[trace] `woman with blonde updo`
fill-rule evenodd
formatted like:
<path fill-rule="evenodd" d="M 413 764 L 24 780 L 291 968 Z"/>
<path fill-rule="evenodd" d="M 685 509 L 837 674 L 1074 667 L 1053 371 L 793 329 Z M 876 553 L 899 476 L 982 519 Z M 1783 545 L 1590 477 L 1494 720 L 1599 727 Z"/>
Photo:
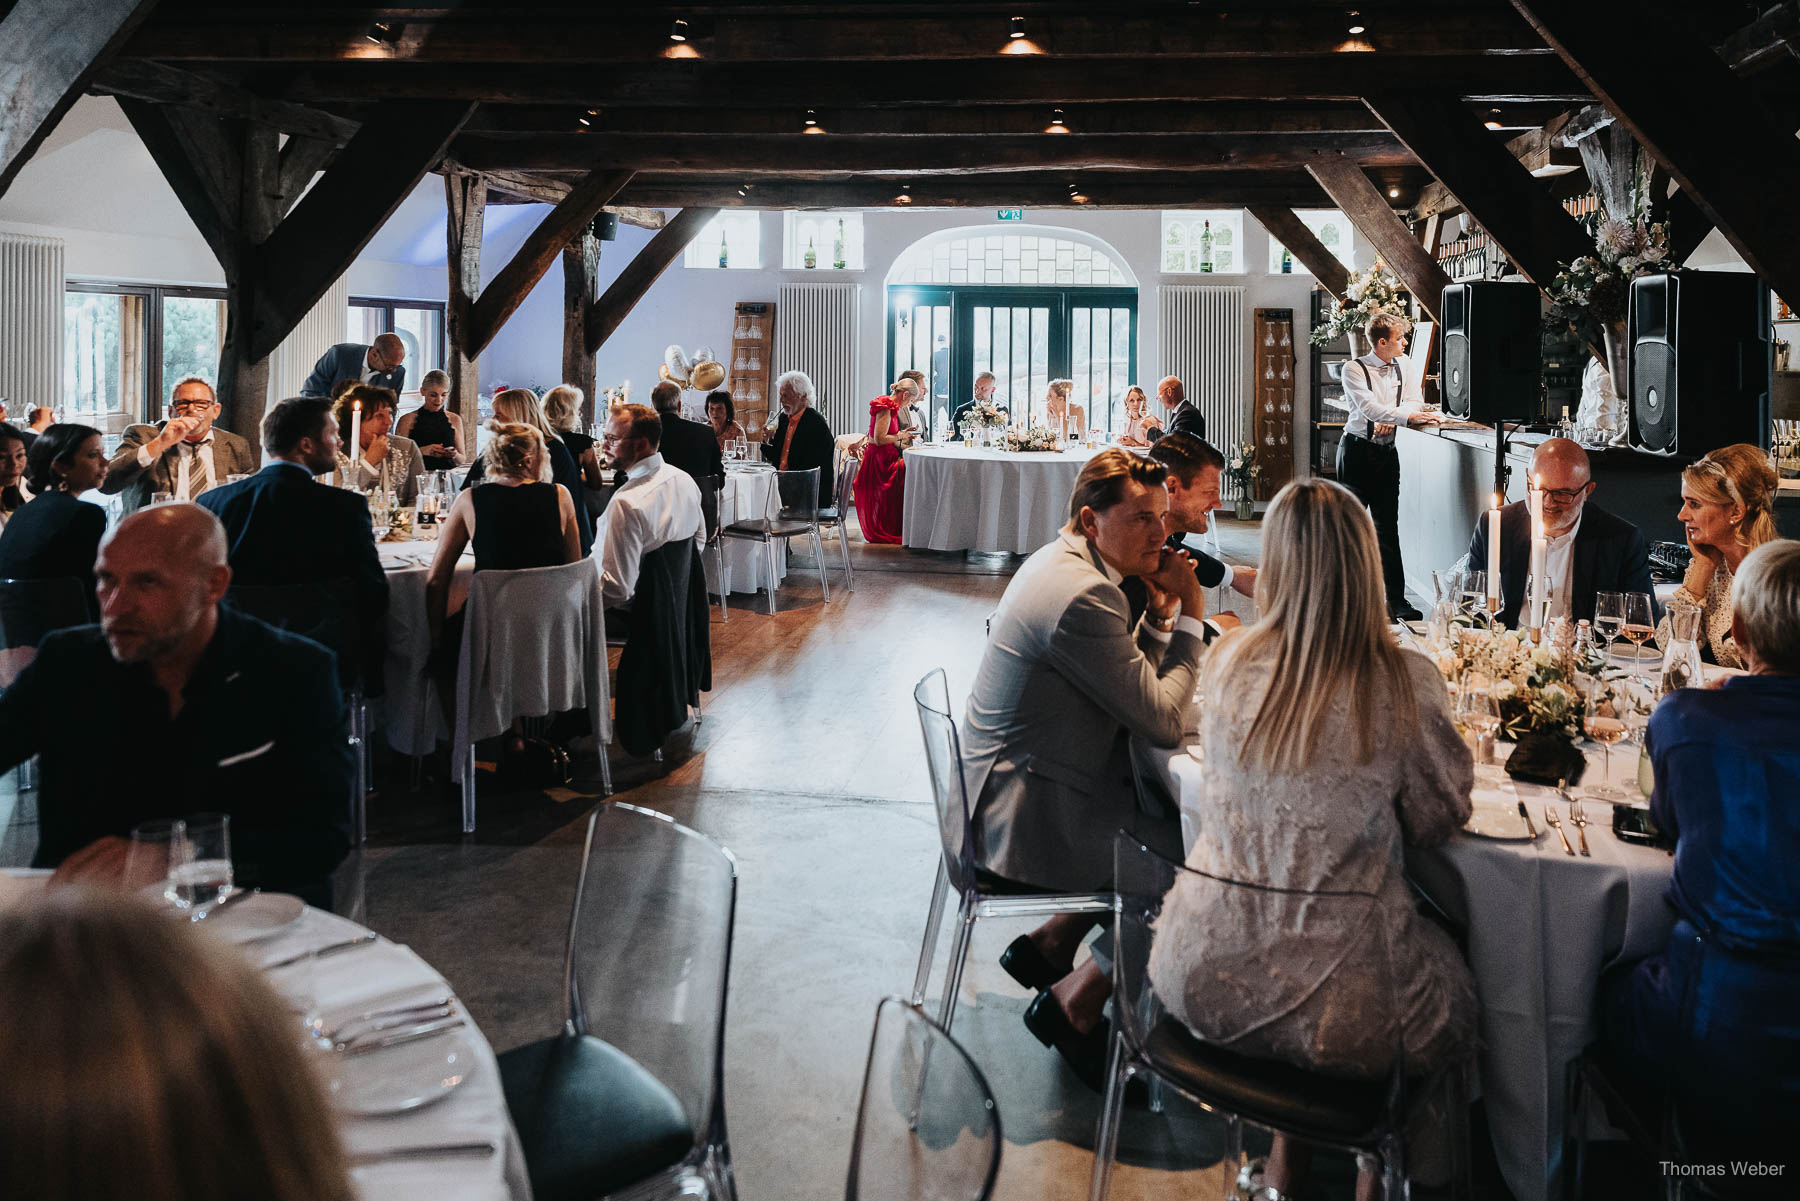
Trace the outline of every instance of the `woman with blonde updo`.
<path fill-rule="evenodd" d="M 1132 384 L 1127 390 L 1123 399 L 1127 419 L 1125 428 L 1119 439 L 1119 444 L 1124 446 L 1141 447 L 1149 446 L 1152 441 L 1150 431 L 1162 431 L 1163 423 L 1161 419 L 1148 411 L 1149 403 L 1147 395 L 1139 385 Z"/>
<path fill-rule="evenodd" d="M 1683 471 L 1678 519 L 1683 523 L 1692 556 L 1682 583 L 1672 599 L 1703 607 L 1703 656 L 1720 665 L 1737 669 L 1746 665 L 1732 638 L 1731 583 L 1748 552 L 1779 537 L 1771 512 L 1780 476 L 1767 452 L 1749 444 L 1735 444 L 1712 451 Z M 1655 634 L 1658 646 L 1667 646 L 1670 623 L 1665 615 Z"/>
<path fill-rule="evenodd" d="M 561 485 L 574 497 L 582 495 L 582 475 L 575 456 L 550 422 L 536 393 L 522 387 L 500 391 L 492 401 L 492 417 L 488 429 L 498 424 L 526 424 L 538 429 L 546 451 L 547 473 L 543 478 Z M 581 555 L 586 556 L 591 549 L 593 538 L 593 522 L 584 498 L 582 504 L 576 506 Z M 478 455 L 464 483 L 464 490 L 470 490 L 482 481 L 486 468 L 485 457 Z"/>
<path fill-rule="evenodd" d="M 890 386 L 890 395 L 875 398 L 870 405 L 871 423 L 854 486 L 855 502 L 859 527 L 866 542 L 900 544 L 904 499 L 904 452 L 919 432 L 909 421 L 912 405 L 920 399 L 919 385 L 905 374 Z"/>
<path fill-rule="evenodd" d="M 79 1198 L 95 1201 L 352 1201 L 336 1117 L 300 1048 L 300 1025 L 265 982 L 232 951 L 135 901 L 70 887 L 0 913 L 0 1061 L 7 1066 L 0 1102 L 0 1193 L 18 1198 Z"/>
<path fill-rule="evenodd" d="M 1065 428 L 1072 437 L 1081 438 L 1085 428 L 1086 416 L 1084 407 L 1070 403 L 1073 386 L 1072 379 L 1055 379 L 1049 383 L 1046 395 L 1046 425 L 1054 433 L 1061 435 Z"/>

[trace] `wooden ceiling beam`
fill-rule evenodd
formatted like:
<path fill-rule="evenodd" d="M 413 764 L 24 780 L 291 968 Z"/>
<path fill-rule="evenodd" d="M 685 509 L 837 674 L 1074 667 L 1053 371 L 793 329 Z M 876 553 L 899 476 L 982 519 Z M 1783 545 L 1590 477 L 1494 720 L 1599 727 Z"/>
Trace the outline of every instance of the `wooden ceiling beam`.
<path fill-rule="evenodd" d="M 689 207 L 681 210 L 641 248 L 595 303 L 589 313 L 585 343 L 591 354 L 599 349 L 666 269 L 678 258 L 718 210 L 701 207 Z"/>
<path fill-rule="evenodd" d="M 1547 168 L 1558 169 L 1542 176 L 1552 194 L 1558 194 L 1577 184 L 1585 191 L 1587 183 L 1579 150 L 1564 144 L 1562 136 L 1574 114 L 1566 108 L 1542 127 L 1509 139 L 1506 144 L 1507 151 L 1534 174 Z M 1462 203 L 1441 183 L 1434 182 L 1423 189 L 1413 213 L 1415 219 L 1423 220 L 1435 216 L 1450 216 L 1462 210 Z M 1576 178 L 1572 185 L 1564 185 L 1549 182 L 1572 175 Z"/>
<path fill-rule="evenodd" d="M 1451 282 L 1435 260 L 1415 238 L 1379 190 L 1357 164 L 1341 156 L 1321 155 L 1309 170 L 1334 203 L 1373 246 L 1416 301 L 1435 317 L 1440 312 L 1442 290 Z"/>
<path fill-rule="evenodd" d="M 863 207 L 963 208 L 967 207 L 1098 208 L 1212 208 L 1266 204 L 1297 208 L 1331 207 L 1327 195 L 1302 172 L 1214 173 L 1176 176 L 1154 173 L 1084 175 L 1079 184 L 1090 203 L 1084 207 L 1071 202 L 1068 176 L 1064 173 L 961 177 L 936 176 L 907 181 L 909 202 L 899 201 L 901 184 L 890 178 L 819 181 L 770 180 L 751 184 L 746 196 L 739 196 L 731 181 L 715 177 L 638 175 L 620 198 L 624 203 L 672 209 L 690 204 L 721 208 L 816 209 Z"/>
<path fill-rule="evenodd" d="M 1335 297 L 1343 297 L 1348 285 L 1348 271 L 1292 209 L 1272 206 L 1250 206 L 1249 213 L 1300 262 L 1319 284 Z"/>
<path fill-rule="evenodd" d="M 341 144 L 353 137 L 359 122 L 308 106 L 270 98 L 202 73 L 142 60 L 120 59 L 107 66 L 92 81 L 91 90 L 99 93 L 198 109 L 222 117 L 244 120 L 286 133 Z"/>
<path fill-rule="evenodd" d="M 1385 132 L 1379 135 L 1193 135 L 1152 139 L 1128 135 L 995 135 L 973 144 L 966 138 L 935 139 L 843 136 L 697 135 L 674 139 L 659 134 L 543 135 L 528 139 L 461 135 L 452 150 L 457 160 L 475 169 L 544 170 L 582 166 L 593 169 L 739 175 L 765 173 L 800 177 L 871 173 L 952 174 L 1054 169 L 1199 171 L 1277 168 L 1302 169 L 1319 150 L 1335 151 L 1370 166 L 1411 166 L 1416 161 L 1399 140 Z"/>
<path fill-rule="evenodd" d="M 120 107 L 186 213 L 221 265 L 232 262 L 237 249 L 239 196 L 228 193 L 218 173 L 222 164 L 203 161 L 174 118 L 176 109 L 126 97 L 120 99 Z"/>

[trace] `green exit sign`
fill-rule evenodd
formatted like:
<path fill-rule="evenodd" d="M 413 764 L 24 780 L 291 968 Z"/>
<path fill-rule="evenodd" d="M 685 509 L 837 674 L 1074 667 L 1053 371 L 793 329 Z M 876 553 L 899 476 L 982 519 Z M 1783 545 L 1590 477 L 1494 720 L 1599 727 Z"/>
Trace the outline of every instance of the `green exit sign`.
<path fill-rule="evenodd" d="M 997 210 L 997 218 L 1001 221 L 1024 221 L 1024 210 L 1020 208 L 1005 208 Z"/>

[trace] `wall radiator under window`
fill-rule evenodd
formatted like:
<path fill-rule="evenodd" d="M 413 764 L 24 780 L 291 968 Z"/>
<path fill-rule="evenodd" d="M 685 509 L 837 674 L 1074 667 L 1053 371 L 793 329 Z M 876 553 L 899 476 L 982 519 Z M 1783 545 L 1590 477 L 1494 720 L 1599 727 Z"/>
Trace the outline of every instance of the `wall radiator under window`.
<path fill-rule="evenodd" d="M 44 405 L 60 408 L 63 402 L 64 332 L 64 243 L 60 239 L 0 233 L 0 398 L 7 399 L 10 420 L 23 426 L 31 406 Z"/>
<path fill-rule="evenodd" d="M 853 283 L 781 284 L 777 304 L 775 350 L 770 387 L 769 412 L 778 416 L 774 383 L 781 373 L 791 370 L 804 371 L 814 383 L 818 407 L 836 435 L 864 432 L 867 424 L 866 403 L 858 404 L 859 330 L 858 326 L 860 286 Z"/>
<path fill-rule="evenodd" d="M 1187 398 L 1205 417 L 1208 441 L 1225 453 L 1250 438 L 1248 374 L 1250 359 L 1250 327 L 1246 288 L 1241 285 L 1184 285 L 1159 287 L 1162 374 L 1178 376 L 1184 382 Z M 1237 492 L 1227 484 L 1226 494 L 1234 498 Z M 1145 388 L 1154 396 L 1154 381 Z"/>

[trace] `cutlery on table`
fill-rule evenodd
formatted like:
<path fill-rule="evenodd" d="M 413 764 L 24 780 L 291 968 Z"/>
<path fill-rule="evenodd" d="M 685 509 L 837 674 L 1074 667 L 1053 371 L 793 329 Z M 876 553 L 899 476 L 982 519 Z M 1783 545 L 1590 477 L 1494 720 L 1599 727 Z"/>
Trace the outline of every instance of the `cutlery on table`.
<path fill-rule="evenodd" d="M 228 894 L 226 898 L 200 916 L 196 921 L 204 921 L 232 906 L 244 899 L 261 893 L 260 887 L 247 889 L 235 889 Z"/>
<path fill-rule="evenodd" d="M 341 1042 L 353 1042 L 403 1027 L 450 1017 L 456 1014 L 455 1006 L 445 1001 L 435 1004 L 394 1008 L 343 1022 L 323 1032 L 325 1037 Z"/>
<path fill-rule="evenodd" d="M 1539 833 L 1529 814 L 1525 801 L 1521 798 L 1518 802 L 1518 811 L 1525 822 L 1530 839 L 1534 841 L 1539 837 Z"/>
<path fill-rule="evenodd" d="M 1544 817 L 1546 824 L 1557 831 L 1567 855 L 1574 857 L 1576 853 L 1563 830 L 1561 820 L 1553 804 L 1545 801 L 1543 808 Z"/>
<path fill-rule="evenodd" d="M 359 947 L 373 944 L 378 936 L 371 931 L 317 948 L 301 951 L 276 960 L 264 962 L 261 966 L 264 971 L 289 966 L 314 955 L 322 956 L 331 955 Z"/>
<path fill-rule="evenodd" d="M 465 1018 L 457 1015 L 368 1038 L 358 1038 L 334 1043 L 332 1049 L 348 1056 L 355 1056 L 435 1037 L 440 1034 L 466 1025 Z"/>
<path fill-rule="evenodd" d="M 1585 827 L 1588 822 L 1581 802 L 1566 791 L 1566 780 L 1559 782 L 1558 790 L 1569 807 L 1569 820 L 1578 829 L 1578 842 L 1580 856 L 1592 857 L 1585 833 Z"/>
<path fill-rule="evenodd" d="M 468 1156 L 491 1157 L 497 1150 L 492 1142 L 471 1141 L 453 1143 L 409 1145 L 349 1153 L 348 1158 L 353 1167 L 389 1161 L 421 1159 L 451 1156 Z"/>

